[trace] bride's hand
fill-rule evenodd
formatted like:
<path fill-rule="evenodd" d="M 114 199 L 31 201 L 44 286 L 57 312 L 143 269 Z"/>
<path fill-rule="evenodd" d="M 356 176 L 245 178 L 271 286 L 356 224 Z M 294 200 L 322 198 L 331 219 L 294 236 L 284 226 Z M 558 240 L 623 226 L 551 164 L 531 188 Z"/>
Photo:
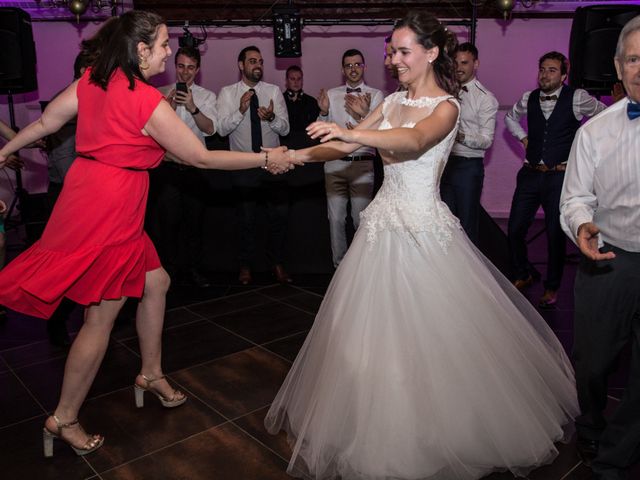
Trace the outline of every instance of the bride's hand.
<path fill-rule="evenodd" d="M 335 139 L 341 140 L 347 142 L 353 142 L 351 131 L 341 127 L 334 123 L 317 121 L 308 126 L 306 129 L 309 136 L 313 139 L 319 138 L 322 143 Z"/>

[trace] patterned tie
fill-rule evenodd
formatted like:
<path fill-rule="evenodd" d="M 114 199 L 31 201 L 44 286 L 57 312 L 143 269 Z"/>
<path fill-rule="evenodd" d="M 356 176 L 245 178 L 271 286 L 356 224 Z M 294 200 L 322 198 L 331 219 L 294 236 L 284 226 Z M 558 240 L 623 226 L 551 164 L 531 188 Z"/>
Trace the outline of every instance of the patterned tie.
<path fill-rule="evenodd" d="M 360 87 L 354 88 L 347 87 L 346 92 L 347 90 L 347 94 L 352 93 L 359 93 L 361 92 L 361 88 Z"/>
<path fill-rule="evenodd" d="M 627 114 L 629 119 L 632 120 L 636 119 L 636 118 L 640 117 L 640 105 L 639 103 L 629 102 L 627 105 Z"/>
<path fill-rule="evenodd" d="M 250 100 L 250 109 L 251 131 L 251 137 L 252 151 L 257 153 L 261 151 L 262 141 L 261 125 L 261 121 L 258 113 L 259 103 L 257 95 L 255 89 L 249 89 L 253 94 Z"/>
<path fill-rule="evenodd" d="M 544 96 L 540 96 L 540 101 L 557 101 L 558 97 L 557 95 L 542 95 Z"/>

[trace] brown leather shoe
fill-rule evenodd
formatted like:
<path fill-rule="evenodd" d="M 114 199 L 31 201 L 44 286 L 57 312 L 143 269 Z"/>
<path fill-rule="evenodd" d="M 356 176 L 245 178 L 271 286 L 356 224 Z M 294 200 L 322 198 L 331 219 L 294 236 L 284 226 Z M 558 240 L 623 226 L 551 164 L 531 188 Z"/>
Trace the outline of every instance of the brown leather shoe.
<path fill-rule="evenodd" d="M 292 280 L 281 264 L 276 264 L 274 267 L 274 274 L 278 283 L 285 285 L 288 284 L 292 283 Z"/>
<path fill-rule="evenodd" d="M 518 279 L 513 282 L 513 284 L 518 290 L 522 290 L 530 286 L 534 283 L 533 275 L 529 275 L 526 279 Z"/>
<path fill-rule="evenodd" d="M 239 271 L 239 275 L 238 278 L 239 282 L 243 285 L 247 285 L 251 283 L 252 283 L 252 276 L 249 267 L 241 267 Z"/>
<path fill-rule="evenodd" d="M 544 293 L 539 302 L 539 308 L 546 308 L 551 306 L 555 304 L 557 300 L 557 291 L 553 290 L 545 289 Z"/>

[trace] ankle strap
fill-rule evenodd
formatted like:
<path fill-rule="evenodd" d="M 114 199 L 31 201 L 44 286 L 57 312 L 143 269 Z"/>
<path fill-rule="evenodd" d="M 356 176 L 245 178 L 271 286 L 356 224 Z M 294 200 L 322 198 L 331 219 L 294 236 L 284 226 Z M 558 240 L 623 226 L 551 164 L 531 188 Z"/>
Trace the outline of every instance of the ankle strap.
<path fill-rule="evenodd" d="M 56 415 L 54 414 L 52 417 L 56 423 L 56 426 L 58 430 L 58 434 L 60 434 L 61 430 L 63 429 L 72 427 L 78 424 L 79 422 L 77 418 L 67 423 L 62 423 Z"/>
<path fill-rule="evenodd" d="M 159 377 L 147 377 L 146 375 L 142 374 L 140 374 L 140 375 L 146 383 L 147 389 L 149 386 L 149 385 L 156 381 L 161 380 L 165 378 L 165 375 L 163 375 Z"/>

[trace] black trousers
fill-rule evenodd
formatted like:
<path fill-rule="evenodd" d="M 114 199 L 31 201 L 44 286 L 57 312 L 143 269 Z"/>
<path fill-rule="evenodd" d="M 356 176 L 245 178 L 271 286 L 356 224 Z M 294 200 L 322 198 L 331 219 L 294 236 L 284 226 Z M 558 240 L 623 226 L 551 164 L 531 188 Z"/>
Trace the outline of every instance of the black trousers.
<path fill-rule="evenodd" d="M 545 216 L 545 223 L 547 239 L 547 275 L 544 285 L 546 289 L 558 290 L 560 285 L 563 272 L 566 250 L 566 237 L 561 227 L 559 206 L 564 174 L 558 171 L 542 172 L 523 166 L 517 175 L 517 183 L 512 202 L 508 225 L 508 237 L 512 267 L 516 279 L 525 279 L 533 272 L 528 257 L 526 239 L 527 233 L 533 222 L 538 208 L 542 206 Z"/>
<path fill-rule="evenodd" d="M 284 262 L 290 201 L 289 196 L 289 188 L 286 181 L 267 177 L 263 175 L 259 182 L 255 182 L 252 186 L 235 184 L 234 188 L 237 196 L 239 238 L 238 261 L 241 266 L 251 267 L 257 255 L 258 244 L 256 227 L 258 208 L 260 204 L 264 205 L 268 224 L 267 241 L 265 252 L 267 261 L 272 265 L 280 264 Z"/>
<path fill-rule="evenodd" d="M 147 217 L 148 232 L 153 240 L 164 267 L 170 274 L 183 273 L 198 267 L 202 257 L 203 239 L 203 223 L 209 189 L 203 170 L 192 167 L 180 165 L 172 162 L 163 161 L 161 165 L 150 173 L 151 185 Z"/>
<path fill-rule="evenodd" d="M 617 257 L 611 260 L 596 262 L 583 258 L 576 277 L 575 287 L 575 307 L 573 356 L 581 414 L 576 420 L 576 426 L 579 437 L 600 441 L 598 456 L 592 464 L 594 471 L 606 479 L 627 479 L 626 469 L 640 459 L 640 253 L 631 253 L 606 244 L 602 251 L 614 251 Z M 620 404 L 611 418 L 607 420 L 603 414 L 607 401 L 607 378 L 614 369 L 621 350 L 629 341 L 632 346 L 632 355 L 628 385 Z"/>
<path fill-rule="evenodd" d="M 470 240 L 477 246 L 479 241 L 479 229 L 480 199 L 482 191 L 484 176 L 483 157 L 470 158 L 452 155 L 449 158 L 442 176 L 440 185 L 441 197 L 451 211 L 460 221 L 462 226 Z"/>

